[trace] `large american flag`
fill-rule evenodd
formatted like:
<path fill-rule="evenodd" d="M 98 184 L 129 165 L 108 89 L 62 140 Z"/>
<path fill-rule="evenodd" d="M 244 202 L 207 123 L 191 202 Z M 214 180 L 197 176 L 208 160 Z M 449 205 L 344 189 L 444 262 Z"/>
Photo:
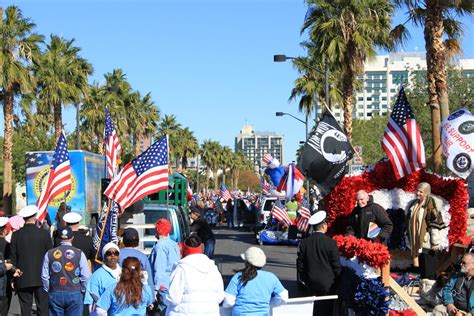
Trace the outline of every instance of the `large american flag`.
<path fill-rule="evenodd" d="M 419 128 L 412 110 L 402 87 L 399 92 L 397 100 L 393 109 L 382 140 L 382 146 L 391 161 L 397 179 L 403 178 L 413 172 L 422 168 L 426 165 L 425 153 L 423 141 L 421 137 Z"/>
<path fill-rule="evenodd" d="M 276 219 L 280 222 L 281 222 L 287 226 L 293 225 L 292 224 L 292 222 L 288 215 L 288 214 L 281 202 L 277 199 L 276 203 L 273 205 L 272 212 L 272 217 Z"/>
<path fill-rule="evenodd" d="M 163 137 L 152 145 L 148 149 L 125 166 L 115 178 L 111 182 L 104 193 L 107 197 L 117 202 L 123 210 L 137 201 L 146 196 L 155 192 L 168 188 L 168 142 L 167 137 Z"/>
<path fill-rule="evenodd" d="M 38 208 L 37 218 L 40 223 L 45 219 L 49 202 L 62 193 L 66 193 L 66 191 L 71 190 L 72 185 L 70 161 L 69 156 L 66 139 L 63 130 L 57 144 L 53 157 L 51 167 L 45 182 L 46 184 L 41 191 L 40 196 L 36 204 Z"/>
<path fill-rule="evenodd" d="M 105 131 L 104 135 L 106 148 L 107 175 L 111 179 L 116 175 L 118 167 L 117 161 L 122 151 L 110 114 L 109 108 L 106 108 L 105 115 Z"/>
<path fill-rule="evenodd" d="M 298 212 L 298 216 L 296 220 L 296 224 L 299 231 L 304 232 L 306 232 L 307 231 L 309 226 L 308 222 L 311 216 L 311 212 L 305 207 L 301 207 L 301 208 Z"/>
<path fill-rule="evenodd" d="M 227 200 L 232 199 L 232 197 L 226 186 L 222 182 L 220 189 L 220 194 L 224 201 L 229 201 Z"/>

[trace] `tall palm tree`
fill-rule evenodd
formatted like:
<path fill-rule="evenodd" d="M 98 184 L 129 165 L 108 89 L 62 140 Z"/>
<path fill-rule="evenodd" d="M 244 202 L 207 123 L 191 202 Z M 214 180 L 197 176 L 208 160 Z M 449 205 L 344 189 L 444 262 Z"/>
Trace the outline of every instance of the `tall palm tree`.
<path fill-rule="evenodd" d="M 46 51 L 41 55 L 37 64 L 35 64 L 34 71 L 38 81 L 38 103 L 47 106 L 53 106 L 55 135 L 56 139 L 59 137 L 63 128 L 62 121 L 62 109 L 63 105 L 80 103 L 87 92 L 88 84 L 88 76 L 93 72 L 92 67 L 87 61 L 79 56 L 80 48 L 73 46 L 75 40 L 67 40 L 58 36 L 51 35 L 49 44 L 47 44 Z"/>
<path fill-rule="evenodd" d="M 328 60 L 329 64 L 340 64 L 342 68 L 342 94 L 343 100 L 342 105 L 344 112 L 344 127 L 349 138 L 352 136 L 352 117 L 354 84 L 356 76 L 362 72 L 364 62 L 375 55 L 375 46 L 389 47 L 390 41 L 391 19 L 393 12 L 393 5 L 387 0 L 362 0 L 358 1 L 340 0 L 306 0 L 309 6 L 301 32 L 308 30 L 312 42 L 317 49 L 316 53 Z"/>
<path fill-rule="evenodd" d="M 457 18 L 468 14 L 472 14 L 473 9 L 472 1 L 464 1 L 406 0 L 395 0 L 396 5 L 400 7 L 407 7 L 409 16 L 406 22 L 395 27 L 393 31 L 394 38 L 401 43 L 410 36 L 405 24 L 410 21 L 416 25 L 423 27 L 426 51 L 427 71 L 428 105 L 431 110 L 432 132 L 433 164 L 433 172 L 440 173 L 442 166 L 441 141 L 440 129 L 441 121 L 448 117 L 449 113 L 448 84 L 447 86 L 447 66 L 448 58 L 457 55 L 460 51 L 460 37 L 462 34 L 462 27 L 461 23 Z"/>
<path fill-rule="evenodd" d="M 15 96 L 21 93 L 33 91 L 36 83 L 32 74 L 27 68 L 30 63 L 37 58 L 39 51 L 39 43 L 43 42 L 42 36 L 32 32 L 36 25 L 28 18 L 23 17 L 21 10 L 15 6 L 9 6 L 5 11 L 5 19 L 3 16 L 3 10 L 0 9 L 0 85 L 2 89 L 2 97 L 4 120 L 4 131 L 3 154 L 4 167 L 3 174 L 3 207 L 6 214 L 11 213 L 12 209 L 12 128 L 14 104 L 14 100 Z"/>
<path fill-rule="evenodd" d="M 210 190 L 209 189 L 209 181 L 211 172 L 213 173 L 214 187 L 217 191 L 218 187 L 217 173 L 219 158 L 219 153 L 221 149 L 220 144 L 216 141 L 209 140 L 205 140 L 201 147 L 200 152 L 201 159 L 205 162 L 206 166 L 206 191 Z"/>
<path fill-rule="evenodd" d="M 192 131 L 187 127 L 179 130 L 178 134 L 181 141 L 182 148 L 181 153 L 181 164 L 183 169 L 186 170 L 187 162 L 188 162 L 188 158 L 194 156 L 199 153 L 198 152 L 199 148 L 197 140 Z"/>
<path fill-rule="evenodd" d="M 181 129 L 181 124 L 177 122 L 176 115 L 167 115 L 163 116 L 161 120 L 156 131 L 156 137 L 158 138 L 163 137 L 168 134 L 169 138 L 169 149 L 170 155 L 178 164 L 175 151 L 175 147 L 179 147 L 178 144 L 180 140 L 177 136 L 178 129 Z"/>
<path fill-rule="evenodd" d="M 103 89 L 96 83 L 95 83 L 89 87 L 89 92 L 81 108 L 80 116 L 81 118 L 81 134 L 83 140 L 88 140 L 83 148 L 87 148 L 89 150 L 100 154 L 104 154 L 104 134 L 105 120 L 104 118 L 105 114 L 105 100 L 106 96 Z"/>
<path fill-rule="evenodd" d="M 225 185 L 226 182 L 226 177 L 227 169 L 229 169 L 233 164 L 233 152 L 231 148 L 227 146 L 223 146 L 222 150 L 222 154 L 220 163 L 220 167 L 223 169 L 222 181 Z"/>

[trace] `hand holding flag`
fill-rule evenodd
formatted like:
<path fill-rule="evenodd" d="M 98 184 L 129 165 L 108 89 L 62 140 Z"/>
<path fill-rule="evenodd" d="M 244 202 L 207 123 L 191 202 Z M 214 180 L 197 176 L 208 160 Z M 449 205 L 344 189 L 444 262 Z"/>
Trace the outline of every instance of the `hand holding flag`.
<path fill-rule="evenodd" d="M 277 200 L 273 206 L 271 213 L 273 218 L 277 219 L 278 221 L 283 223 L 284 225 L 288 227 L 292 225 L 292 221 L 289 217 L 287 212 L 281 202 L 277 198 Z"/>

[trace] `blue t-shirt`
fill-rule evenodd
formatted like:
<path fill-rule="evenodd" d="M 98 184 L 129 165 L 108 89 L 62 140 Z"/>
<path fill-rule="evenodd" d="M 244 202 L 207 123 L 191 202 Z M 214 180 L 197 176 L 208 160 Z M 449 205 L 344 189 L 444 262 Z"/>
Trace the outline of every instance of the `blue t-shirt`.
<path fill-rule="evenodd" d="M 243 286 L 239 279 L 241 275 L 241 271 L 235 274 L 226 288 L 226 292 L 236 297 L 235 305 L 233 306 L 232 313 L 233 316 L 246 315 L 261 316 L 270 314 L 270 301 L 273 296 L 279 294 L 285 290 L 285 289 L 274 273 L 258 270 L 255 278 L 247 282 L 246 286 Z"/>
<path fill-rule="evenodd" d="M 107 288 L 107 289 L 101 296 L 96 306 L 108 311 L 108 315 L 124 316 L 141 315 L 146 315 L 146 307 L 153 303 L 153 298 L 152 291 L 150 286 L 146 284 L 143 286 L 142 293 L 142 303 L 137 306 L 122 304 L 121 305 L 118 299 L 114 292 L 116 286 L 115 284 Z"/>

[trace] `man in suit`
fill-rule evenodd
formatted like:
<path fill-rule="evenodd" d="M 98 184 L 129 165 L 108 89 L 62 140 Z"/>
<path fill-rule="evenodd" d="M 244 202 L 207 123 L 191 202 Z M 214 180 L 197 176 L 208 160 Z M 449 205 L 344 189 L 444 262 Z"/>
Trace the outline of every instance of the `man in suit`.
<path fill-rule="evenodd" d="M 300 276 L 301 281 L 307 286 L 312 295 L 320 296 L 327 295 L 336 294 L 337 290 L 339 276 L 341 272 L 339 253 L 336 242 L 324 234 L 327 232 L 326 211 L 317 211 L 309 220 L 309 224 L 314 226 L 312 235 L 302 240 L 298 247 L 297 256 L 297 270 Z M 323 301 L 316 301 L 314 305 L 313 315 L 322 315 L 326 316 L 333 315 L 333 300 L 325 300 Z"/>
<path fill-rule="evenodd" d="M 38 209 L 35 205 L 29 205 L 20 210 L 19 214 L 25 221 L 25 225 L 19 230 L 13 233 L 11 241 L 11 260 L 13 265 L 23 271 L 23 275 L 15 280 L 15 285 L 19 298 L 22 316 L 28 316 L 32 315 L 32 311 L 33 295 L 35 298 L 38 315 L 48 315 L 48 296 L 42 286 L 41 273 L 43 261 L 46 252 L 52 248 L 52 241 L 48 232 L 35 226 Z"/>

